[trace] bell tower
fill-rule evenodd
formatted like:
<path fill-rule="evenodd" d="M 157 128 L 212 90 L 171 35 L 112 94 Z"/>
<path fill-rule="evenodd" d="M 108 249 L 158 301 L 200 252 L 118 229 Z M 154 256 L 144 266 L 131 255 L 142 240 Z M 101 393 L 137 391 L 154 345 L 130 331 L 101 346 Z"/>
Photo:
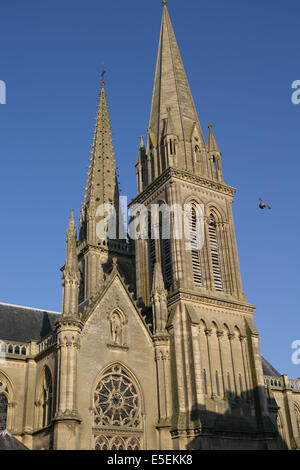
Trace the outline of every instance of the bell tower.
<path fill-rule="evenodd" d="M 204 230 L 203 245 L 201 249 L 196 249 L 192 242 L 189 251 L 185 247 L 194 229 L 193 209 L 191 209 L 190 233 L 185 233 L 185 238 L 179 239 L 174 238 L 174 212 L 170 213 L 171 238 L 167 241 L 162 232 L 157 242 L 140 240 L 136 245 L 136 257 L 138 276 L 137 295 L 147 304 L 150 299 L 154 261 L 161 262 L 166 289 L 173 291 L 180 287 L 195 290 L 200 293 L 244 300 L 239 265 L 232 211 L 232 205 L 235 189 L 223 181 L 221 154 L 210 124 L 208 142 L 206 144 L 193 99 L 165 1 L 163 3 L 163 12 L 153 93 L 146 146 L 142 137 L 136 166 L 137 176 L 138 196 L 133 203 L 142 203 L 150 210 L 152 204 L 159 204 L 162 208 L 166 204 L 170 207 L 179 206 L 184 210 L 184 204 L 201 207 L 203 211 Z"/>
<path fill-rule="evenodd" d="M 243 292 L 232 209 L 235 189 L 223 181 L 222 156 L 210 123 L 207 144 L 203 134 L 169 15 L 166 0 L 164 0 L 156 69 L 147 138 L 141 139 L 136 167 L 138 194 L 130 206 L 144 205 L 148 213 L 148 227 L 135 242 L 136 280 L 137 297 L 148 309 L 151 304 L 156 345 L 165 359 L 166 370 L 170 369 L 172 410 L 165 408 L 163 422 L 158 425 L 162 439 L 166 442 L 168 431 L 172 437 L 172 446 L 177 449 L 223 449 L 230 444 L 230 448 L 241 448 L 233 428 L 251 448 L 271 448 L 275 441 L 276 431 L 270 420 L 265 393 L 258 333 L 253 321 L 254 307 L 248 303 Z M 157 359 L 159 397 L 163 396 L 166 385 L 160 372 L 160 363 Z M 184 227 L 180 237 L 176 229 L 178 216 Z M 153 220 L 153 206 L 159 209 L 159 216 Z M 165 228 L 166 218 L 170 224 L 170 235 Z M 156 330 L 159 318 L 160 334 Z"/>

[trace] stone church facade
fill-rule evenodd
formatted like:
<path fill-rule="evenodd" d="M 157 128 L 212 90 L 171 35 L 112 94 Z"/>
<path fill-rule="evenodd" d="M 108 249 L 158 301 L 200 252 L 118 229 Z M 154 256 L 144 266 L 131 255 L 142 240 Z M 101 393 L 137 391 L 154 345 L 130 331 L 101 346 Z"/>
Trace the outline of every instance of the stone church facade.
<path fill-rule="evenodd" d="M 136 166 L 137 195 L 130 208 L 142 203 L 150 213 L 151 206 L 191 204 L 190 231 L 194 234 L 197 207 L 204 207 L 204 243 L 200 249 L 190 240 L 190 250 L 186 249 L 186 238 L 163 237 L 162 224 L 158 223 L 159 236 L 155 239 L 141 235 L 135 240 L 98 238 L 97 228 L 102 219 L 98 209 L 101 204 L 112 204 L 116 210 L 116 219 L 122 226 L 116 170 L 103 76 L 87 183 L 77 235 L 72 212 L 67 230 L 66 259 L 62 272 L 63 282 L 63 312 L 52 312 L 0 303 L 0 430 L 5 429 L 30 449 L 133 449 L 300 449 L 300 381 L 281 375 L 261 356 L 258 333 L 253 318 L 255 307 L 247 302 L 242 286 L 232 209 L 235 189 L 223 181 L 221 154 L 210 124 L 208 143 L 204 138 L 166 5 L 164 0 L 161 31 L 147 139 L 141 139 Z M 171 230 L 175 219 L 171 212 Z"/>

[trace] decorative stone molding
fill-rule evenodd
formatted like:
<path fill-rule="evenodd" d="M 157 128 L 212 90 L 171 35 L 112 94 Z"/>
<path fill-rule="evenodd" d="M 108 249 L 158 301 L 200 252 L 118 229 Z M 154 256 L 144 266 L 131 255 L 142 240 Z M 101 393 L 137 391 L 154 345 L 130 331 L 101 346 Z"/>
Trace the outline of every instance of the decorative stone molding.
<path fill-rule="evenodd" d="M 256 307 L 250 304 L 241 303 L 237 301 L 236 302 L 231 299 L 227 301 L 221 299 L 209 297 L 200 293 L 199 294 L 189 291 L 185 289 L 181 289 L 181 290 L 173 293 L 169 296 L 168 303 L 168 307 L 173 306 L 176 302 L 189 300 L 199 304 L 200 306 L 207 305 L 213 305 L 219 308 L 223 308 L 227 310 L 237 310 L 240 312 L 249 314 L 253 315 Z"/>
<path fill-rule="evenodd" d="M 145 203 L 145 201 L 153 195 L 153 192 L 164 189 L 161 187 L 168 182 L 172 178 L 176 178 L 181 181 L 183 181 L 194 184 L 221 193 L 232 196 L 236 193 L 236 189 L 223 183 L 201 177 L 184 170 L 172 167 L 169 167 L 157 178 L 145 188 L 143 192 L 136 197 L 130 204 L 129 207 L 134 204 L 139 203 Z"/>
<path fill-rule="evenodd" d="M 127 352 L 129 350 L 129 346 L 128 346 L 124 344 L 124 345 L 112 343 L 107 343 L 107 346 L 109 349 L 122 351 Z"/>

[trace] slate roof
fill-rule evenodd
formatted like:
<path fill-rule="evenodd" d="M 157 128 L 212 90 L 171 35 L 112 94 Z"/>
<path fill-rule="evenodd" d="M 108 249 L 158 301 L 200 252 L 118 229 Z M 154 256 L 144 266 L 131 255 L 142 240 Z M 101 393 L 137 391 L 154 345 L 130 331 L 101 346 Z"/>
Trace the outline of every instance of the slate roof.
<path fill-rule="evenodd" d="M 39 340 L 49 334 L 54 328 L 55 323 L 59 318 L 61 313 L 37 309 L 26 307 L 0 303 L 0 339 L 19 342 L 28 342 L 31 340 Z M 274 376 L 280 376 L 280 373 L 262 356 L 263 375 Z"/>
<path fill-rule="evenodd" d="M 5 450 L 27 450 L 29 449 L 25 446 L 8 432 L 9 431 L 5 430 L 1 432 L 0 433 L 0 451 Z"/>
<path fill-rule="evenodd" d="M 262 361 L 263 371 L 264 375 L 271 376 L 275 376 L 280 377 L 281 374 L 262 356 Z"/>
<path fill-rule="evenodd" d="M 54 328 L 56 322 L 60 316 L 61 313 L 20 306 L 10 305 L 11 304 L 0 303 L 0 339 L 19 342 L 28 342 L 31 340 L 39 340 L 49 334 Z"/>

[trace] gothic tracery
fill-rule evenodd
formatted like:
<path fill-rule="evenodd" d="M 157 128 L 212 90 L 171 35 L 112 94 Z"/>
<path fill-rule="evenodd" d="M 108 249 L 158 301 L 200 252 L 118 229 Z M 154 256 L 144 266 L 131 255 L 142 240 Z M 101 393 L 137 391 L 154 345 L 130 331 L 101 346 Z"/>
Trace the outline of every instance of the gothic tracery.
<path fill-rule="evenodd" d="M 101 435 L 96 437 L 96 449 L 101 450 L 109 449 L 116 450 L 132 449 L 132 450 L 140 448 L 140 435 L 132 435 L 132 431 L 143 431 L 141 404 L 141 398 L 137 386 L 124 368 L 119 364 L 115 364 L 107 369 L 102 376 L 95 389 L 94 396 L 94 423 L 101 431 Z M 122 431 L 122 436 L 116 433 L 116 431 Z"/>

